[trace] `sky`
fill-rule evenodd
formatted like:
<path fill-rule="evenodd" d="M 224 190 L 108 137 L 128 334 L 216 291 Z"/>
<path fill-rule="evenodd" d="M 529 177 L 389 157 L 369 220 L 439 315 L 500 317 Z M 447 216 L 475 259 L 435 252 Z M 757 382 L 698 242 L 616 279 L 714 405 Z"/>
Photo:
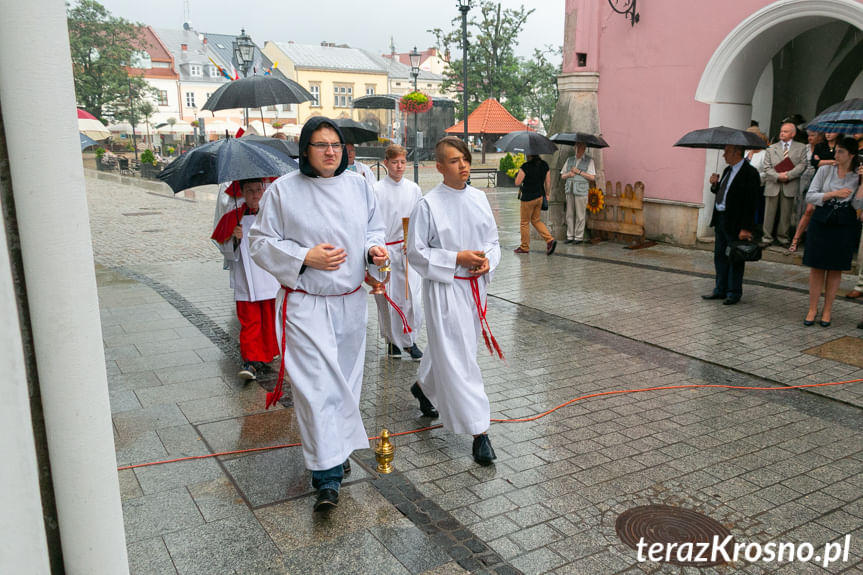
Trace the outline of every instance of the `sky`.
<path fill-rule="evenodd" d="M 389 52 L 390 38 L 394 41 L 397 52 L 409 52 L 415 44 L 419 50 L 434 46 L 434 36 L 426 31 L 433 28 L 452 29 L 451 19 L 460 17 L 457 0 L 422 0 L 415 2 L 392 0 L 377 0 L 362 3 L 355 0 L 319 0 L 311 2 L 286 0 L 98 0 L 112 15 L 158 28 L 181 28 L 185 17 L 185 5 L 189 6 L 190 19 L 195 29 L 201 32 L 239 35 L 242 27 L 261 48 L 265 41 L 294 42 L 301 44 L 318 44 L 323 41 L 345 44 L 383 54 Z M 517 9 L 521 5 L 536 11 L 528 17 L 515 50 L 516 56 L 528 58 L 535 48 L 542 48 L 548 44 L 559 46 L 563 44 L 563 32 L 565 0 L 499 0 L 503 8 Z M 479 9 L 473 8 L 469 15 L 477 14 Z"/>

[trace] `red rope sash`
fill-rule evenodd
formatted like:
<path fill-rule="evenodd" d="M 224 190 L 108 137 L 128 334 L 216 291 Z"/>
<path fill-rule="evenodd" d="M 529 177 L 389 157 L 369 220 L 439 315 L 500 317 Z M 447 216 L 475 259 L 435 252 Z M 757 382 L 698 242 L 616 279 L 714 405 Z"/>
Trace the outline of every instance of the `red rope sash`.
<path fill-rule="evenodd" d="M 382 294 L 375 294 L 378 295 L 383 295 L 385 298 L 398 314 L 403 324 L 403 334 L 411 333 L 412 329 L 408 323 L 405 315 L 398 305 L 392 300 L 386 291 Z M 368 272 L 366 272 L 366 283 L 373 286 L 376 285 L 377 280 L 374 280 Z"/>
<path fill-rule="evenodd" d="M 283 386 L 285 369 L 286 331 L 286 304 L 287 302 L 283 300 L 281 310 L 282 334 L 280 345 L 281 356 L 280 357 L 280 364 L 276 386 L 273 391 L 267 393 L 265 407 L 267 409 L 276 404 L 283 395 Z M 299 289 L 294 289 L 281 286 L 285 291 L 285 300 L 286 300 L 290 293 L 300 293 L 310 295 L 306 291 Z M 361 286 L 357 286 L 357 288 L 345 293 L 332 296 L 320 296 L 323 297 L 341 297 L 353 294 L 359 290 Z"/>
<path fill-rule="evenodd" d="M 504 356 L 493 334 L 486 316 L 487 307 L 482 304 L 478 282 L 478 276 L 467 277 L 453 276 L 458 280 L 465 280 L 469 281 L 473 298 L 477 309 L 477 313 L 479 318 L 485 343 L 492 356 L 496 350 L 500 358 L 504 360 Z"/>
<path fill-rule="evenodd" d="M 390 242 L 386 242 L 385 246 L 386 245 L 388 246 L 390 245 L 394 245 L 398 244 L 403 243 L 404 240 L 398 240 L 396 241 Z"/>

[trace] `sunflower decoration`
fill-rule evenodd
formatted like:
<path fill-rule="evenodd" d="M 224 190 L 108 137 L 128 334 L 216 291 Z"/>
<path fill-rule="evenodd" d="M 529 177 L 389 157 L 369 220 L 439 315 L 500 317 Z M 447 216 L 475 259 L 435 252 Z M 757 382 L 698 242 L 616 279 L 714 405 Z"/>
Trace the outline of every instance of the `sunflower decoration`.
<path fill-rule="evenodd" d="M 591 187 L 588 194 L 587 210 L 591 213 L 595 214 L 602 210 L 605 205 L 603 191 L 599 188 Z"/>

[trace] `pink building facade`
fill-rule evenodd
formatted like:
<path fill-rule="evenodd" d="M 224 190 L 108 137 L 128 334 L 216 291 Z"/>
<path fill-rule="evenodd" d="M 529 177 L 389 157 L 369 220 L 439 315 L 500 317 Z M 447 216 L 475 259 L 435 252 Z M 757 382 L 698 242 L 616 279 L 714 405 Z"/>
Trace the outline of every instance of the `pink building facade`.
<path fill-rule="evenodd" d="M 745 129 L 753 119 L 773 138 L 783 117 L 797 113 L 810 120 L 824 107 L 847 98 L 863 96 L 863 0 L 646 0 L 637 3 L 638 23 L 614 11 L 607 0 L 566 0 L 563 72 L 558 81 L 560 100 L 549 132 L 586 131 L 602 134 L 612 147 L 594 153 L 601 181 L 645 182 L 645 225 L 647 237 L 684 245 L 694 245 L 698 239 L 710 238 L 711 195 L 706 182 L 709 174 L 725 166 L 718 152 L 673 148 L 674 141 L 690 130 L 721 125 Z M 559 209 L 552 213 L 552 224 L 561 231 L 562 215 Z M 562 200 L 562 186 L 558 185 L 553 199 Z M 562 166 L 566 148 L 553 161 Z M 611 0 L 620 9 L 628 2 Z"/>

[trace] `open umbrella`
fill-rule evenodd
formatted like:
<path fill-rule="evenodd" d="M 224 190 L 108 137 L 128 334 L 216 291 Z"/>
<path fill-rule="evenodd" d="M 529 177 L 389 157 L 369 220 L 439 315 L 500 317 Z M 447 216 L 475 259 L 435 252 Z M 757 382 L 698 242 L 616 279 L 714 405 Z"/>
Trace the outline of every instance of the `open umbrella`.
<path fill-rule="evenodd" d="M 247 138 L 236 138 L 218 140 L 195 148 L 187 152 L 172 162 L 157 177 L 168 184 L 175 193 L 196 186 L 260 177 L 280 176 L 298 168 L 297 162 L 268 142 L 251 141 Z M 271 142 L 280 142 L 274 138 Z"/>
<path fill-rule="evenodd" d="M 707 149 L 724 149 L 726 145 L 740 146 L 746 149 L 763 149 L 767 147 L 766 143 L 755 133 L 723 126 L 691 131 L 677 141 L 673 146 L 680 147 Z"/>
<path fill-rule="evenodd" d="M 299 84 L 291 80 L 269 75 L 255 75 L 230 82 L 222 86 L 208 98 L 202 109 L 213 111 L 238 108 L 258 108 L 272 105 L 298 103 L 314 100 L 313 96 Z"/>
<path fill-rule="evenodd" d="M 193 128 L 190 123 L 183 121 L 176 121 L 173 125 L 166 122 L 155 125 L 156 130 L 155 131 L 160 134 L 190 134 L 193 132 Z"/>
<path fill-rule="evenodd" d="M 581 143 L 590 148 L 605 148 L 610 146 L 600 135 L 595 135 L 587 133 L 576 132 L 574 133 L 560 133 L 552 135 L 550 140 L 559 144 L 575 145 Z"/>
<path fill-rule="evenodd" d="M 242 137 L 242 140 L 256 143 L 273 148 L 281 153 L 286 154 L 292 158 L 297 158 L 299 155 L 299 146 L 297 142 L 290 141 L 269 137 L 265 137 L 252 134 L 247 134 Z"/>
<path fill-rule="evenodd" d="M 81 109 L 77 109 L 79 132 L 83 133 L 87 136 L 95 140 L 101 140 L 107 138 L 111 135 L 109 130 L 93 115 Z"/>
<path fill-rule="evenodd" d="M 853 98 L 830 106 L 817 115 L 805 129 L 820 132 L 830 132 L 850 134 L 863 133 L 863 98 Z"/>
<path fill-rule="evenodd" d="M 549 154 L 554 153 L 557 149 L 555 143 L 545 136 L 534 131 L 521 130 L 509 133 L 498 140 L 495 145 L 502 151 L 511 152 L 520 152 L 529 155 Z"/>
<path fill-rule="evenodd" d="M 80 137 L 81 149 L 82 151 L 89 147 L 98 145 L 98 142 L 97 142 L 82 132 L 79 132 Z"/>
<path fill-rule="evenodd" d="M 364 125 L 351 119 L 338 118 L 333 120 L 341 130 L 345 139 L 345 143 L 352 144 L 357 144 L 363 142 L 377 140 L 378 136 L 377 132 L 364 126 Z"/>

